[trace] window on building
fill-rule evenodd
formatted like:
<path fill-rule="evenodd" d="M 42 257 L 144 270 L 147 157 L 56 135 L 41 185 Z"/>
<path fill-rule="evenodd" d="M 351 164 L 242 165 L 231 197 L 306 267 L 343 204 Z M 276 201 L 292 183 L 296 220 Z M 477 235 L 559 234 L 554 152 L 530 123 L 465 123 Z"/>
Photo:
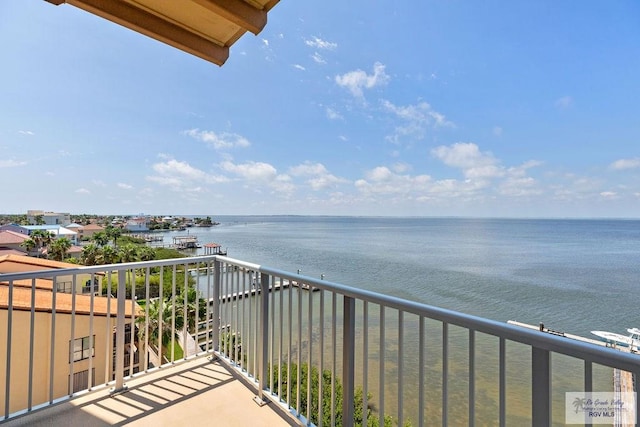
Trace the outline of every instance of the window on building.
<path fill-rule="evenodd" d="M 73 374 L 73 393 L 88 389 L 89 387 L 89 370 L 81 371 Z M 91 378 L 92 376 L 92 382 L 91 386 L 95 386 L 95 368 L 93 368 Z"/>
<path fill-rule="evenodd" d="M 56 283 L 56 288 L 57 292 L 68 293 L 72 293 L 72 281 L 62 281 Z"/>
<path fill-rule="evenodd" d="M 89 336 L 73 340 L 71 350 L 73 357 L 74 362 L 86 359 L 95 355 L 95 334 L 91 340 Z"/>

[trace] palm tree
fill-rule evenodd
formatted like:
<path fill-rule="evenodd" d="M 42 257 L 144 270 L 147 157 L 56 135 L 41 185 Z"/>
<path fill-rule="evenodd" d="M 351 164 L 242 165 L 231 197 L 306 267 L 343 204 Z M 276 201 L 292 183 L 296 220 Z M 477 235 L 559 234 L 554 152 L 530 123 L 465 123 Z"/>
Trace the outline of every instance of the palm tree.
<path fill-rule="evenodd" d="M 99 248 L 93 243 L 91 243 L 83 248 L 82 252 L 81 257 L 82 264 L 89 266 L 98 264 L 98 258 L 100 254 Z"/>
<path fill-rule="evenodd" d="M 154 260 L 156 257 L 156 251 L 152 248 L 148 246 L 143 246 L 138 249 L 138 255 L 140 260 L 143 261 L 147 261 Z"/>
<path fill-rule="evenodd" d="M 135 244 L 128 243 L 120 248 L 118 251 L 120 262 L 124 263 L 135 262 L 140 260 L 139 256 L 138 249 Z M 134 284 L 131 277 L 132 269 L 128 269 L 126 270 L 128 278 L 127 282 L 130 284 Z"/>
<path fill-rule="evenodd" d="M 37 245 L 35 241 L 31 238 L 29 238 L 27 239 L 21 243 L 21 246 L 25 248 L 25 249 L 29 255 L 33 252 Z"/>
<path fill-rule="evenodd" d="M 138 261 L 140 258 L 137 246 L 133 244 L 129 243 L 120 248 L 118 252 L 119 253 L 121 262 L 125 263 Z"/>
<path fill-rule="evenodd" d="M 111 246 L 104 246 L 98 250 L 97 260 L 97 264 L 112 264 L 117 263 L 119 259 L 119 255 L 118 251 Z"/>
<path fill-rule="evenodd" d="M 55 260 L 59 261 L 63 261 L 65 259 L 68 252 L 72 245 L 71 241 L 68 238 L 65 237 L 54 240 L 50 246 L 49 256 Z"/>
<path fill-rule="evenodd" d="M 109 243 L 110 239 L 110 235 L 109 237 L 106 232 L 102 231 L 99 231 L 92 235 L 91 240 L 97 245 L 101 247 L 105 246 Z"/>
<path fill-rule="evenodd" d="M 197 305 L 198 319 L 200 321 L 205 320 L 206 314 L 206 301 L 199 297 L 197 289 L 194 287 L 189 287 L 187 290 L 187 323 L 189 333 L 196 333 L 196 307 Z M 184 311 L 184 298 L 182 295 L 177 303 L 180 307 L 181 311 Z"/>
<path fill-rule="evenodd" d="M 107 236 L 112 240 L 113 240 L 114 245 L 117 249 L 117 240 L 122 234 L 122 230 L 119 228 L 114 227 L 110 225 L 109 225 L 104 230 Z"/>
<path fill-rule="evenodd" d="M 184 317 L 181 310 L 176 305 L 175 316 L 175 329 L 172 330 L 172 319 L 174 310 L 171 301 L 157 299 L 148 302 L 148 308 L 149 316 L 148 320 L 149 344 L 159 347 L 159 339 L 161 340 L 163 353 L 167 352 L 172 339 L 173 338 L 176 343 L 179 342 L 178 333 L 183 327 L 184 323 Z M 136 320 L 138 327 L 138 332 L 140 340 L 144 340 L 146 317 L 146 309 Z M 160 318 L 163 326 L 160 329 Z M 166 356 L 170 358 L 170 353 Z"/>
<path fill-rule="evenodd" d="M 50 245 L 53 239 L 53 234 L 45 230 L 40 229 L 32 232 L 30 236 L 35 243 L 38 251 L 38 257 L 40 257 L 45 249 Z"/>

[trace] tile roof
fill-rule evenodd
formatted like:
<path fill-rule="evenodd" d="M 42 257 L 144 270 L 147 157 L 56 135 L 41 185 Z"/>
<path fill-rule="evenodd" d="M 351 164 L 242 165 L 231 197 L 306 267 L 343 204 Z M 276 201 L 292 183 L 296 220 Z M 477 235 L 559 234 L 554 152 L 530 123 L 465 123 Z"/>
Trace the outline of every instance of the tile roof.
<path fill-rule="evenodd" d="M 42 289 L 52 291 L 53 287 L 53 281 L 49 279 L 41 279 L 37 278 L 35 281 L 35 285 L 36 289 Z M 32 289 L 32 281 L 29 279 L 22 279 L 13 281 L 14 286 L 23 288 L 27 288 Z M 0 285 L 8 286 L 8 281 L 0 281 Z"/>
<path fill-rule="evenodd" d="M 5 247 L 0 247 L 0 257 L 7 255 L 25 255 L 25 252 L 23 252 L 19 250 Z"/>
<path fill-rule="evenodd" d="M 54 269 L 77 268 L 79 265 L 74 264 L 38 258 L 21 255 L 5 255 L 0 257 L 0 273 L 11 273 L 29 271 L 33 271 L 45 269 Z"/>
<path fill-rule="evenodd" d="M 96 224 L 91 223 L 91 224 L 86 225 L 81 227 L 84 231 L 89 230 L 94 230 L 99 231 L 104 230 L 104 227 L 101 226 Z"/>
<path fill-rule="evenodd" d="M 10 244 L 22 244 L 25 240 L 30 239 L 28 235 L 15 232 L 7 230 L 2 230 L 0 233 L 0 246 Z"/>
<path fill-rule="evenodd" d="M 31 311 L 31 305 L 32 293 L 31 289 L 20 286 L 14 286 L 13 291 L 13 295 L 12 306 L 14 310 L 27 311 Z M 97 316 L 106 316 L 108 312 L 115 317 L 117 301 L 116 298 L 98 297 L 93 297 L 93 313 Z M 42 312 L 52 312 L 52 299 L 53 293 L 49 290 L 36 289 L 35 294 L 35 311 Z M 72 313 L 73 304 L 72 295 L 64 293 L 57 292 L 55 308 L 57 313 Z M 89 315 L 91 311 L 91 296 L 87 295 L 75 295 L 75 314 Z M 8 309 L 9 291 L 9 287 L 0 283 L 0 309 Z M 131 317 L 134 305 L 133 301 L 125 300 L 125 316 Z M 141 308 L 135 303 L 136 313 L 141 313 Z"/>

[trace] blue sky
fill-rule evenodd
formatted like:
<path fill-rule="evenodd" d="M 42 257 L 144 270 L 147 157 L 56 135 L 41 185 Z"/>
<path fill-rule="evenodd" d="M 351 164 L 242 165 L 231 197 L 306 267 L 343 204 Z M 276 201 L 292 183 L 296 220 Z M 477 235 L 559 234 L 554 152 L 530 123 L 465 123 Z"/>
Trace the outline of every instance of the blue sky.
<path fill-rule="evenodd" d="M 569 2 L 545 1 L 338 1 L 314 2 L 283 0 L 271 11 L 266 28 L 257 37 L 247 33 L 232 47 L 229 61 L 221 68 L 68 5 L 56 7 L 41 0 L 3 0 L 0 4 L 0 37 L 3 57 L 0 72 L 0 179 L 3 184 L 0 213 L 22 213 L 31 208 L 76 213 L 221 214 L 291 214 L 534 217 L 640 217 L 640 3 L 634 0 Z"/>

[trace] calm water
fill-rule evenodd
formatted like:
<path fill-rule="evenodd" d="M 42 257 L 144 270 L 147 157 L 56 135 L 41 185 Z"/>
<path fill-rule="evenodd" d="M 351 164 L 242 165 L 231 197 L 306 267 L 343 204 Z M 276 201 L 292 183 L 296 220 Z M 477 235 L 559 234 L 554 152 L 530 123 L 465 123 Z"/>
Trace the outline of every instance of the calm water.
<path fill-rule="evenodd" d="M 516 220 L 494 219 L 301 217 L 235 217 L 215 217 L 222 225 L 208 229 L 191 228 L 189 233 L 198 235 L 201 243 L 218 242 L 228 249 L 230 257 L 317 277 L 323 274 L 329 280 L 505 322 L 512 319 L 534 324 L 541 321 L 551 328 L 588 336 L 591 329 L 603 329 L 624 333 L 627 327 L 639 327 L 640 221 L 606 220 Z M 531 364 L 529 348 L 512 343 L 507 346 L 507 425 L 525 425 L 530 423 L 530 376 L 522 377 Z M 497 339 L 485 337 L 477 340 L 477 425 L 496 425 L 498 401 Z M 467 425 L 467 406 L 468 353 L 466 332 L 452 327 L 450 331 L 450 400 L 457 402 L 450 410 L 450 425 Z M 433 386 L 427 389 L 427 412 L 435 415 L 428 425 L 439 425 L 441 358 L 441 325 L 428 323 L 426 380 Z M 582 390 L 582 368 L 556 354 L 553 361 L 554 425 L 562 425 L 564 417 L 564 391 Z M 393 412 L 398 390 L 393 382 L 398 342 L 397 320 L 390 314 L 386 324 L 385 361 L 391 381 L 385 386 L 385 408 Z M 405 363 L 405 403 L 409 418 L 416 420 L 417 396 L 417 365 L 414 357 L 407 356 Z M 378 343 L 374 332 L 370 340 L 371 352 L 369 356 L 370 390 L 377 396 Z M 611 371 L 594 368 L 594 388 L 607 392 L 611 386 Z M 406 318 L 406 353 L 417 354 L 416 339 L 412 334 L 418 327 Z M 377 327 L 378 316 L 374 308 L 370 314 L 371 328 Z M 167 243 L 185 232 L 171 232 L 164 235 Z"/>
<path fill-rule="evenodd" d="M 418 218 L 290 217 L 224 216 L 214 218 L 222 224 L 208 229 L 191 228 L 189 232 L 198 235 L 201 243 L 213 241 L 222 244 L 232 257 L 295 272 L 299 269 L 306 275 L 318 277 L 322 274 L 329 280 L 502 321 L 513 319 L 535 324 L 541 321 L 551 328 L 586 335 L 595 328 L 624 333 L 626 328 L 640 326 L 638 307 L 640 286 L 640 220 L 538 220 Z M 169 243 L 173 235 L 185 233 L 167 233 L 166 239 Z"/>

